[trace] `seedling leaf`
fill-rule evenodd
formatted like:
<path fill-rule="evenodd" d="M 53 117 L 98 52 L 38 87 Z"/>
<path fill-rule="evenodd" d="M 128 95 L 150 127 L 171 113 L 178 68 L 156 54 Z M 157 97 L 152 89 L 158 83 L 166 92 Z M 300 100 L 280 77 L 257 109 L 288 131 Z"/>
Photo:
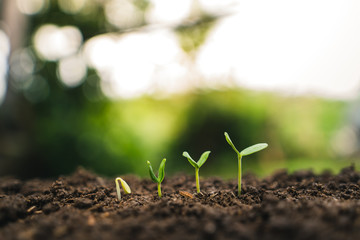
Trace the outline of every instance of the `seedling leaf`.
<path fill-rule="evenodd" d="M 189 152 L 184 151 L 186 152 L 183 152 L 183 156 L 187 158 L 190 164 L 195 168 L 199 168 L 198 163 L 195 162 L 188 153 Z"/>
<path fill-rule="evenodd" d="M 268 144 L 264 143 L 258 143 L 260 144 L 256 144 L 249 147 L 243 150 L 242 150 L 240 154 L 243 156 L 246 156 L 262 150 L 266 148 L 267 146 L 268 148 Z"/>
<path fill-rule="evenodd" d="M 125 194 L 127 194 L 131 193 L 131 190 L 129 186 L 126 182 L 126 181 L 119 177 L 115 179 L 116 188 L 117 194 L 118 199 L 121 200 L 121 195 L 119 182 L 120 182 Z"/>
<path fill-rule="evenodd" d="M 130 194 L 131 192 L 131 190 L 129 186 L 125 181 L 126 180 L 124 180 L 120 178 L 120 182 L 125 193 L 126 194 Z"/>
<path fill-rule="evenodd" d="M 161 183 L 163 180 L 165 176 L 165 167 L 166 159 L 164 158 L 161 163 L 159 167 L 158 174 L 158 181 Z"/>
<path fill-rule="evenodd" d="M 240 154 L 240 153 L 236 148 L 232 142 L 227 132 L 224 132 L 224 133 L 226 140 L 228 143 L 239 156 Z"/>
<path fill-rule="evenodd" d="M 189 162 L 195 169 L 195 175 L 196 187 L 198 194 L 200 191 L 199 173 L 199 171 L 200 167 L 205 163 L 210 153 L 210 151 L 207 151 L 202 154 L 200 158 L 197 162 L 194 161 L 189 154 L 185 151 L 184 153 L 183 151 L 183 156 L 187 158 Z"/>
<path fill-rule="evenodd" d="M 203 153 L 200 158 L 198 162 L 197 163 L 198 167 L 200 168 L 206 161 L 210 153 L 210 151 L 207 151 Z"/>
<path fill-rule="evenodd" d="M 153 169 L 150 162 L 148 160 L 147 163 L 149 167 L 149 173 L 151 178 L 155 183 L 159 183 L 159 180 L 154 173 Z"/>

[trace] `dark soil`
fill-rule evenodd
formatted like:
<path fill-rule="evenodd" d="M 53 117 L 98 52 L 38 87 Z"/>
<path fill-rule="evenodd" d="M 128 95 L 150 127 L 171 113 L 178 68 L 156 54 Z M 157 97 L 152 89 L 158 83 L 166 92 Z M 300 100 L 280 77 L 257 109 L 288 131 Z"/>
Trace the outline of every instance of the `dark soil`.
<path fill-rule="evenodd" d="M 352 239 L 360 239 L 360 174 L 351 167 L 342 170 L 340 174 L 334 176 L 328 173 L 316 175 L 309 171 L 301 171 L 291 174 L 281 171 L 265 179 L 259 179 L 251 175 L 244 176 L 241 198 L 236 196 L 237 187 L 236 180 L 224 181 L 218 178 L 201 179 L 202 193 L 195 194 L 194 177 L 181 175 L 166 178 L 163 183 L 163 198 L 157 198 L 156 184 L 147 179 L 142 179 L 132 176 L 124 176 L 134 193 L 124 196 L 120 203 L 116 197 L 114 180 L 103 178 L 81 169 L 71 176 L 61 177 L 55 181 L 33 180 L 25 181 L 9 178 L 0 178 L 0 239 L 88 239 L 156 239 L 160 240 L 183 239 Z"/>

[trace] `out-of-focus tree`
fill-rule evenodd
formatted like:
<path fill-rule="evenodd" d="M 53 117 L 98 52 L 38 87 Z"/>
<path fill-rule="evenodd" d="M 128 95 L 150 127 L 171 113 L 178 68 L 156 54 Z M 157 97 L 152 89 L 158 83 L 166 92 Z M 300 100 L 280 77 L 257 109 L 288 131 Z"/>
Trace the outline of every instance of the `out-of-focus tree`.
<path fill-rule="evenodd" d="M 175 0 L 2 0 L 1 5 L 1 34 L 6 32 L 11 44 L 11 53 L 7 62 L 9 66 L 6 95 L 0 107 L 0 174 L 15 174 L 23 177 L 42 176 L 51 176 L 70 173 L 76 166 L 81 165 L 109 175 L 128 173 L 145 174 L 146 168 L 145 161 L 169 157 L 167 165 L 172 173 L 187 165 L 180 154 L 185 150 L 196 153 L 213 150 L 208 164 L 209 174 L 217 168 L 216 161 L 224 161 L 223 166 L 230 169 L 231 164 L 223 132 L 228 131 L 241 148 L 260 141 L 270 142 L 269 152 L 260 154 L 247 166 L 260 166 L 272 159 L 329 156 L 326 146 L 334 130 L 341 121 L 342 104 L 334 103 L 322 112 L 318 110 L 326 105 L 319 100 L 292 99 L 293 104 L 285 103 L 270 94 L 250 93 L 239 90 L 216 91 L 218 78 L 208 84 L 194 69 L 198 53 L 210 32 L 217 23 L 231 14 L 234 1 Z M 219 79 L 232 89 L 234 85 L 230 76 L 224 76 Z M 323 123 L 330 114 L 333 120 Z M 204 85 L 211 90 L 202 90 Z"/>

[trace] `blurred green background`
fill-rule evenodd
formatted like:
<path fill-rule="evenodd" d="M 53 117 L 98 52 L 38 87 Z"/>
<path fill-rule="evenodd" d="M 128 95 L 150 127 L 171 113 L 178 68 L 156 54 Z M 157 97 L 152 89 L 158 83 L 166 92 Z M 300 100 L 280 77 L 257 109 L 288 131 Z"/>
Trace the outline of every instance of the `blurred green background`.
<path fill-rule="evenodd" d="M 221 176 L 225 178 L 235 178 L 237 163 L 235 154 L 225 140 L 224 131 L 228 131 L 238 150 L 259 142 L 268 142 L 269 148 L 244 159 L 244 171 L 251 171 L 260 176 L 265 176 L 280 168 L 286 168 L 292 171 L 299 169 L 313 169 L 318 172 L 329 169 L 335 172 L 350 164 L 359 162 L 359 153 L 357 115 L 358 100 L 337 100 L 306 95 L 288 96 L 271 91 L 252 90 L 239 86 L 228 76 L 216 76 L 216 80 L 225 84 L 207 84 L 203 77 L 190 71 L 199 50 L 206 40 L 213 27 L 227 15 L 227 11 L 215 13 L 203 8 L 199 1 L 191 1 L 191 10 L 186 18 L 178 20 L 166 20 L 154 25 L 149 15 L 155 6 L 165 6 L 167 2 L 140 0 L 127 1 L 83 0 L 28 0 L 24 1 L 0 0 L 3 41 L 0 45 L 6 60 L 4 71 L 5 88 L 0 110 L 0 175 L 15 175 L 23 178 L 36 177 L 50 177 L 73 172 L 79 165 L 104 175 L 112 176 L 129 173 L 147 176 L 147 159 L 156 166 L 164 157 L 168 159 L 166 169 L 167 173 L 186 172 L 192 174 L 193 169 L 182 155 L 182 151 L 188 151 L 195 160 L 205 151 L 212 150 L 208 161 L 201 169 L 201 176 Z M 103 86 L 107 83 L 106 66 L 101 68 L 93 62 L 70 62 L 70 66 L 63 68 L 66 58 L 75 55 L 81 59 L 86 57 L 86 44 L 98 36 L 108 36 L 118 38 L 130 34 L 151 32 L 163 28 L 173 32 L 182 55 L 187 58 L 190 74 L 185 76 L 179 91 L 174 87 L 165 93 L 161 86 L 173 85 L 166 77 L 155 90 L 153 85 L 147 87 L 146 91 L 130 94 L 133 89 L 120 90 L 121 94 L 114 96 L 109 90 L 117 89 L 117 85 Z M 76 38 L 80 32 L 80 44 L 65 44 L 63 39 L 50 38 L 37 42 L 41 37 L 39 31 L 49 24 L 54 32 L 65 26 L 72 26 L 68 33 Z M 127 80 L 138 86 L 138 79 L 147 71 L 140 65 L 134 72 L 136 78 Z M 48 42 L 59 42 L 55 49 L 41 47 Z M 112 65 L 120 64 L 111 55 L 106 58 Z M 149 59 L 166 50 L 160 48 L 155 50 Z M 12 46 L 6 51 L 6 40 Z M 128 60 L 140 63 L 143 59 Z M 123 71 L 120 65 L 116 70 Z M 134 38 L 131 43 L 138 44 Z M 161 68 L 168 70 L 166 64 Z M 71 47 L 76 50 L 67 52 Z"/>

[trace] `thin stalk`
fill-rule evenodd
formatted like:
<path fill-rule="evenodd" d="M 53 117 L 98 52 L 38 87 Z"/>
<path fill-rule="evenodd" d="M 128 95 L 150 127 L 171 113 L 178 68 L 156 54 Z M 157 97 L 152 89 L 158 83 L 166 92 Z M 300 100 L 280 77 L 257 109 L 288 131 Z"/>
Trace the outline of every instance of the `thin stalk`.
<path fill-rule="evenodd" d="M 240 198 L 241 192 L 241 176 L 242 178 L 241 174 L 242 175 L 241 169 L 242 159 L 242 155 L 240 154 L 238 154 L 238 195 Z"/>
<path fill-rule="evenodd" d="M 158 183 L 158 195 L 160 199 L 162 197 L 161 190 L 161 183 Z"/>
<path fill-rule="evenodd" d="M 195 168 L 195 173 L 196 181 L 196 185 L 197 193 L 200 193 L 200 189 L 199 176 L 199 168 Z"/>

